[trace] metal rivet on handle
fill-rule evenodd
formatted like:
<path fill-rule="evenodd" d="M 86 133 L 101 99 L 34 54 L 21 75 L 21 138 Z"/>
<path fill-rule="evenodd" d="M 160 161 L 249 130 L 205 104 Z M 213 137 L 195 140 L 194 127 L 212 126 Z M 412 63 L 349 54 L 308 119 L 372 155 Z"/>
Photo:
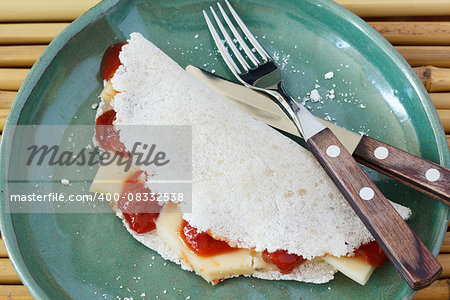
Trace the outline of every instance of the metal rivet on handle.
<path fill-rule="evenodd" d="M 374 152 L 374 156 L 378 159 L 382 160 L 386 158 L 388 156 L 389 152 L 387 148 L 383 147 L 377 147 Z"/>
<path fill-rule="evenodd" d="M 333 158 L 339 156 L 340 152 L 340 148 L 338 146 L 334 145 L 331 145 L 327 148 L 326 153 L 328 156 Z"/>
<path fill-rule="evenodd" d="M 437 181 L 440 177 L 440 172 L 436 169 L 430 168 L 432 169 L 427 170 L 425 174 L 427 180 L 431 182 L 433 182 Z"/>
<path fill-rule="evenodd" d="M 372 188 L 368 187 L 363 187 L 360 191 L 359 196 L 364 200 L 371 200 L 374 196 L 374 192 Z"/>

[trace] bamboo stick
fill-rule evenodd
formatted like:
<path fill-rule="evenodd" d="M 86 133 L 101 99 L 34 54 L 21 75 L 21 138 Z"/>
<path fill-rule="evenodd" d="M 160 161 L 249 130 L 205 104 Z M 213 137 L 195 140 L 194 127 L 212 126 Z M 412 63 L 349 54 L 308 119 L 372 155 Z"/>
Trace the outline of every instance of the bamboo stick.
<path fill-rule="evenodd" d="M 63 29 L 69 25 L 69 23 L 26 23 L 22 24 L 0 24 L 0 44 L 46 44 L 52 41 Z M 19 1 L 13 1 L 16 2 L 21 2 Z"/>
<path fill-rule="evenodd" d="M 450 47 L 446 46 L 397 46 L 396 48 L 409 64 L 414 67 L 431 65 L 437 67 L 450 67 Z M 31 66 L 36 60 L 46 47 L 45 45 L 26 45 L 22 46 L 0 46 L 0 67 L 18 67 Z"/>
<path fill-rule="evenodd" d="M 450 45 L 450 22 L 369 22 L 370 25 L 386 38 L 390 42 L 397 45 Z M 70 23 L 20 23 L 18 24 L 0 24 L 0 44 L 43 44 L 48 43 Z"/>
<path fill-rule="evenodd" d="M 72 21 L 90 8 L 97 4 L 101 0 L 75 0 L 77 1 L 69 0 L 25 0 L 15 1 L 7 0 L 0 0 L 0 22 L 21 22 L 56 21 Z"/>
<path fill-rule="evenodd" d="M 371 26 L 386 38 L 390 43 L 398 45 L 450 45 L 450 22 L 368 22 Z M 450 4 L 450 0 L 446 2 Z"/>
<path fill-rule="evenodd" d="M 442 266 L 443 270 L 442 274 L 441 274 L 440 278 L 446 278 L 450 277 L 450 254 L 439 254 L 437 257 L 437 259 Z"/>
<path fill-rule="evenodd" d="M 21 285 L 0 285 L 0 297 L 1 299 L 14 300 L 30 300 L 34 299 L 31 295 L 30 293 L 25 286 Z"/>
<path fill-rule="evenodd" d="M 450 110 L 437 110 L 437 112 L 438 114 L 444 129 L 444 130 L 446 133 L 450 133 Z"/>
<path fill-rule="evenodd" d="M 3 258 L 8 257 L 8 253 L 7 252 L 4 244 L 2 240 L 0 238 L 0 258 Z"/>
<path fill-rule="evenodd" d="M 0 4 L 2 8 L 0 11 L 0 22 L 59 21 L 72 21 L 84 12 L 99 2 L 99 0 L 79 0 L 75 1 L 51 0 L 39 0 L 39 5 L 36 5 L 36 0 L 22 0 L 18 1 L 0 0 Z M 446 0 L 428 0 L 426 3 L 421 0 L 398 0 L 394 1 L 388 0 L 336 0 L 336 2 L 362 17 L 387 16 L 421 16 L 446 15 L 450 14 L 450 3 Z"/>
<path fill-rule="evenodd" d="M 17 92 L 13 91 L 1 91 L 0 89 L 0 109 L 9 109 L 11 106 L 17 94 Z"/>
<path fill-rule="evenodd" d="M 381 16 L 385 17 L 390 16 L 421 16 L 444 15 L 450 14 L 450 2 L 447 0 L 429 0 L 425 1 L 421 0 L 363 0 L 336 0 L 334 1 L 343 6 L 361 17 L 372 17 Z"/>
<path fill-rule="evenodd" d="M 449 146 L 450 149 L 450 135 L 446 135 L 447 142 Z"/>
<path fill-rule="evenodd" d="M 19 89 L 23 81 L 29 72 L 29 69 L 6 68 L 5 68 L 0 68 L 0 90 L 6 90 L 15 91 Z"/>
<path fill-rule="evenodd" d="M 450 93 L 429 93 L 431 99 L 436 109 L 450 109 Z M 1 98 L 1 93 L 0 95 L 0 100 Z"/>
<path fill-rule="evenodd" d="M 450 252 L 450 232 L 446 232 L 446 233 L 442 246 L 440 250 L 440 253 L 446 253 Z M 447 140 L 449 141 L 450 136 L 447 136 Z"/>
<path fill-rule="evenodd" d="M 450 22 L 370 22 L 368 23 L 393 44 L 402 45 L 450 45 Z M 0 24 L 0 44 L 43 44 L 48 43 L 70 23 L 23 23 L 21 24 Z"/>
<path fill-rule="evenodd" d="M 418 67 L 413 69 L 417 74 L 421 80 L 428 92 L 439 92 L 450 91 L 450 68 L 440 68 L 429 66 L 424 67 Z"/>
<path fill-rule="evenodd" d="M 450 299 L 450 284 L 449 280 L 445 279 L 442 279 L 435 282 L 430 286 L 424 289 L 418 291 L 414 297 L 412 298 L 415 300 L 446 300 Z"/>
<path fill-rule="evenodd" d="M 21 282 L 12 265 L 12 264 L 8 258 L 0 258 L 0 284 L 20 284 Z"/>
<path fill-rule="evenodd" d="M 31 67 L 47 46 L 43 45 L 27 45 L 25 46 L 0 46 L 0 67 Z"/>
<path fill-rule="evenodd" d="M 2 132 L 5 124 L 6 123 L 6 119 L 9 112 L 9 109 L 0 109 L 0 132 Z"/>
<path fill-rule="evenodd" d="M 396 48 L 399 52 L 412 67 L 425 66 L 431 65 L 437 67 L 450 67 L 450 46 L 397 46 Z"/>

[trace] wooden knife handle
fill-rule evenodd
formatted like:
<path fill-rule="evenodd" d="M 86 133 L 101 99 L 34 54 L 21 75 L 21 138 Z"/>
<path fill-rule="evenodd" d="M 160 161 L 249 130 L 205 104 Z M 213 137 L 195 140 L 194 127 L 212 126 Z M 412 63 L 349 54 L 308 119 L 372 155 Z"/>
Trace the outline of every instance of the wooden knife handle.
<path fill-rule="evenodd" d="M 441 274 L 442 268 L 435 258 L 410 228 L 366 174 L 355 160 L 329 129 L 325 129 L 307 140 L 307 145 L 359 217 L 374 237 L 387 256 L 393 263 L 410 287 L 415 290 L 427 287 Z"/>
<path fill-rule="evenodd" d="M 353 153 L 353 157 L 359 162 L 377 171 L 393 178 L 407 185 L 450 205 L 450 170 L 436 164 L 413 155 L 409 153 L 366 136 L 363 136 L 360 142 Z"/>

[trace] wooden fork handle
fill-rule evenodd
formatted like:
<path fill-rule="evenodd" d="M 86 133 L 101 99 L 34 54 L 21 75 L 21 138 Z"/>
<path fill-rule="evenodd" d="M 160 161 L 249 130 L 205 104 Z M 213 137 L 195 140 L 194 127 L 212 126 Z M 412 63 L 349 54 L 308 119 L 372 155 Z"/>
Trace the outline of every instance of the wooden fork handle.
<path fill-rule="evenodd" d="M 406 152 L 366 136 L 363 136 L 355 150 L 353 156 L 357 161 L 377 171 L 393 178 L 407 185 L 450 205 L 450 170 L 429 161 L 425 160 Z"/>
<path fill-rule="evenodd" d="M 427 287 L 441 274 L 442 268 L 435 258 L 410 228 L 366 174 L 355 160 L 329 129 L 325 129 L 307 140 L 307 145 L 359 217 L 374 237 L 387 256 L 391 260 L 410 287 L 415 290 Z"/>

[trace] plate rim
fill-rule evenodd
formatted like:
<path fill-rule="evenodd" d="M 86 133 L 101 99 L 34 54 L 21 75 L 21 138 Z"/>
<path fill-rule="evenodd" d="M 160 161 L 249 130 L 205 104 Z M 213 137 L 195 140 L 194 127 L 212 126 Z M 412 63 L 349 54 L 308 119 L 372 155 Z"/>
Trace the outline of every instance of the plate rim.
<path fill-rule="evenodd" d="M 412 68 L 394 47 L 380 34 L 363 20 L 345 8 L 330 0 L 306 0 L 322 8 L 339 14 L 343 19 L 348 21 L 383 50 L 411 83 L 418 97 L 428 121 L 436 143 L 439 164 L 450 167 L 450 153 L 441 122 L 427 91 Z M 10 129 L 16 124 L 28 98 L 55 57 L 66 45 L 71 39 L 102 15 L 106 13 L 120 2 L 125 0 L 103 0 L 67 26 L 47 47 L 35 63 L 26 77 L 18 92 L 12 105 L 6 121 L 2 135 L 8 137 Z M 4 192 L 5 182 L 3 176 L 5 171 L 4 138 L 2 138 L 0 145 L 1 152 L 0 160 L 1 166 L 0 183 L 1 187 L 0 216 L 0 228 L 4 244 L 14 268 L 22 282 L 34 297 L 40 299 L 49 299 L 48 296 L 35 280 L 24 261 L 16 237 L 11 215 L 6 213 L 5 209 Z M 444 239 L 447 226 L 441 225 L 437 233 L 438 238 L 430 251 L 437 256 Z M 447 218 L 440 220 L 441 224 L 448 222 L 450 215 L 449 207 L 447 207 Z M 412 297 L 415 292 L 411 292 L 407 297 Z"/>
<path fill-rule="evenodd" d="M 7 137 L 10 135 L 10 127 L 16 125 L 23 108 L 27 102 L 28 98 L 55 57 L 66 45 L 72 38 L 82 31 L 95 20 L 118 4 L 122 0 L 104 0 L 99 3 L 84 13 L 70 24 L 54 38 L 39 57 L 30 70 L 20 88 L 14 100 L 7 117 L 2 136 Z M 39 285 L 35 280 L 33 275 L 24 261 L 22 254 L 18 245 L 17 238 L 13 224 L 11 214 L 7 214 L 5 210 L 5 199 L 4 195 L 5 181 L 5 156 L 4 154 L 5 144 L 3 137 L 0 142 L 0 162 L 1 166 L 0 175 L 1 194 L 0 209 L 0 228 L 2 239 L 8 254 L 8 257 L 23 284 L 34 298 L 39 299 L 51 299 Z"/>

